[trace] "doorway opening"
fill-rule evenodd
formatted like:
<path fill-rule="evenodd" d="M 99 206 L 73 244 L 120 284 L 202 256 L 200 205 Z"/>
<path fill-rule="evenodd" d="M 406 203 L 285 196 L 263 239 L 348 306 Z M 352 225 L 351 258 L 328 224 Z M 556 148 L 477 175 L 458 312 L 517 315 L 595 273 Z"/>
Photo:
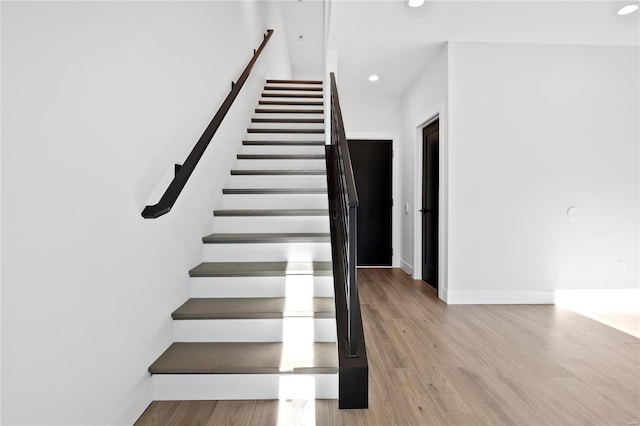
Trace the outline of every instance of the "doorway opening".
<path fill-rule="evenodd" d="M 439 118 L 424 127 L 422 131 L 422 205 L 420 211 L 422 215 L 422 260 L 421 264 L 422 274 L 422 279 L 438 291 L 438 263 L 439 255 L 438 251 L 439 241 L 438 225 L 439 219 Z"/>
<path fill-rule="evenodd" d="M 391 266 L 393 253 L 392 244 L 392 161 L 393 153 L 391 140 L 372 140 L 354 139 L 348 141 L 352 164 L 359 202 L 357 224 L 358 266 Z"/>

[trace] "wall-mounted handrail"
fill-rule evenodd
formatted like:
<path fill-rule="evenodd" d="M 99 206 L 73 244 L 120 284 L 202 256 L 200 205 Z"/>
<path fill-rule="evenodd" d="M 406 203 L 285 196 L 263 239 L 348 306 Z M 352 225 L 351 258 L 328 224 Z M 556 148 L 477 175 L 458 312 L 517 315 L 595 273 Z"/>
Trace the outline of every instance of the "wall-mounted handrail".
<path fill-rule="evenodd" d="M 272 35 L 273 30 L 269 29 L 266 33 L 262 42 L 257 50 L 254 50 L 254 55 L 236 82 L 232 84 L 231 90 L 185 161 L 182 166 L 176 168 L 175 176 L 160 199 L 157 204 L 146 206 L 142 213 L 143 218 L 156 218 L 162 216 L 170 211 L 209 144 L 243 86 L 249 75 L 255 63 Z"/>

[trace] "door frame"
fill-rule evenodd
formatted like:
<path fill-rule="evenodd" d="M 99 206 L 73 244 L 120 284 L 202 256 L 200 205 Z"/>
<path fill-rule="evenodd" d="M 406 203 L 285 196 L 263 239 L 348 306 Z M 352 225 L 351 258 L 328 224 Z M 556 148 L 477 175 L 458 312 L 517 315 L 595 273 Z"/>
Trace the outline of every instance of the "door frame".
<path fill-rule="evenodd" d="M 399 135 L 394 133 L 376 132 L 346 132 L 347 140 L 355 139 L 353 140 L 391 141 L 392 145 L 392 197 L 394 201 L 392 208 L 392 248 L 393 250 L 391 266 L 368 266 L 365 268 L 396 268 L 400 267 L 400 249 L 401 245 L 400 236 L 400 217 L 399 212 L 402 204 L 400 200 L 401 195 L 400 178 L 400 157 L 398 148 L 399 144 Z"/>
<path fill-rule="evenodd" d="M 439 120 L 439 159 L 438 224 L 438 297 L 446 303 L 448 298 L 448 248 L 449 232 L 448 223 L 449 201 L 448 184 L 449 166 L 448 157 L 448 137 L 446 117 L 444 111 L 446 111 L 444 103 L 441 103 L 437 111 L 416 126 L 414 135 L 415 145 L 414 170 L 414 207 L 413 211 L 414 231 L 414 257 L 413 278 L 422 280 L 422 240 L 423 236 L 422 217 L 419 211 L 422 207 L 423 151 L 423 130 L 434 121 Z"/>

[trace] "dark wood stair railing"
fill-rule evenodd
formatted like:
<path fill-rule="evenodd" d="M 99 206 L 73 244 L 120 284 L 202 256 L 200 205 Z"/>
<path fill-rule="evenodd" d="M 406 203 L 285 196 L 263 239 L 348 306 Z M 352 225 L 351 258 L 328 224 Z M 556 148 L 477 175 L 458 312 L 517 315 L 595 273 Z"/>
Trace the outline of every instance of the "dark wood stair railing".
<path fill-rule="evenodd" d="M 249 75 L 255 63 L 272 35 L 273 30 L 270 29 L 264 34 L 264 38 L 258 49 L 254 51 L 254 55 L 236 82 L 232 84 L 232 88 L 220 107 L 185 161 L 181 166 L 177 165 L 175 175 L 173 179 L 157 204 L 146 206 L 142 213 L 143 217 L 148 219 L 153 218 L 157 218 L 169 212 L 172 208 L 181 192 L 216 132 L 243 86 Z"/>
<path fill-rule="evenodd" d="M 343 121 L 334 73 L 331 73 L 330 91 L 331 101 L 331 144 L 325 146 L 327 170 L 327 183 L 329 203 L 334 283 L 339 359 L 339 408 L 355 409 L 368 408 L 368 363 L 358 294 L 357 273 L 357 211 L 359 203 Z"/>

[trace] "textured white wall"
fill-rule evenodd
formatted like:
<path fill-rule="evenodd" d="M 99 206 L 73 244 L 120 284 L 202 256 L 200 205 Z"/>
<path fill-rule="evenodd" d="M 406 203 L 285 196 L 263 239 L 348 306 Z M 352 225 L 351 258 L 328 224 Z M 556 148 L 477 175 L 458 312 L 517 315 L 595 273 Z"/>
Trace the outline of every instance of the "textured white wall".
<path fill-rule="evenodd" d="M 392 243 L 394 251 L 392 267 L 400 267 L 400 248 L 401 244 L 400 223 L 402 213 L 401 190 L 400 139 L 401 115 L 400 98 L 395 96 L 360 96 L 343 93 L 340 89 L 340 82 L 338 86 L 346 133 L 348 139 L 392 140 L 394 155 L 392 166 L 393 180 L 393 191 L 394 204 L 392 211 Z"/>
<path fill-rule="evenodd" d="M 454 299 L 469 300 L 465 293 L 477 296 L 483 291 L 530 292 L 572 288 L 638 288 L 639 102 L 638 92 L 639 57 L 637 48 L 466 43 L 450 43 L 450 263 L 449 292 L 456 291 Z M 569 222 L 566 212 L 570 206 L 577 206 L 582 213 L 579 222 Z M 619 261 L 627 261 L 627 274 L 619 274 Z"/>
<path fill-rule="evenodd" d="M 2 2 L 2 277 L 2 423 L 7 424 L 104 424 L 126 420 L 128 407 L 149 398 L 147 366 L 171 343 L 170 313 L 187 298 L 188 270 L 201 261 L 201 238 L 212 228 L 211 210 L 220 204 L 221 190 L 266 76 L 289 78 L 291 70 L 277 5 L 258 2 L 76 2 L 60 3 Z M 145 220 L 139 215 L 145 204 L 158 201 L 150 193 L 175 162 L 182 162 L 243 69 L 268 27 L 277 30 L 257 67 L 170 214 L 155 220 Z"/>

